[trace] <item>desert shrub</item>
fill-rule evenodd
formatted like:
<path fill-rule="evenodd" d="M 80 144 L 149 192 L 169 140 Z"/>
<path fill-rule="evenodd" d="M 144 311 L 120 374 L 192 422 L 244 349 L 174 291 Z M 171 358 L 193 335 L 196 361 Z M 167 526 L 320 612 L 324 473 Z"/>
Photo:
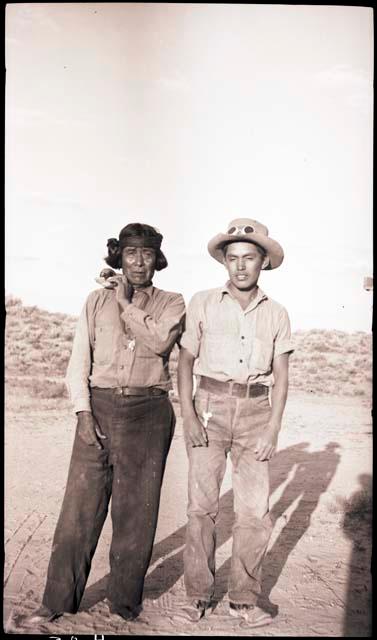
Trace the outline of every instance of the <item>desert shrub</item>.
<path fill-rule="evenodd" d="M 317 351 L 323 353 L 328 352 L 329 350 L 328 346 L 325 344 L 319 343 L 314 345 L 313 344 L 313 348 Z"/>
<path fill-rule="evenodd" d="M 310 373 L 317 374 L 318 370 L 317 367 L 310 366 L 306 368 L 306 373 L 312 374 Z"/>
<path fill-rule="evenodd" d="M 291 388 L 318 393 L 354 395 L 355 391 L 369 394 L 372 380 L 371 367 L 372 338 L 370 334 L 362 333 L 348 334 L 344 332 L 315 329 L 308 331 L 297 331 L 292 336 L 296 351 L 290 356 L 290 384 Z M 72 347 L 77 318 L 62 313 L 52 313 L 33 307 L 23 307 L 21 300 L 10 300 L 6 304 L 7 309 L 5 347 L 5 374 L 12 379 L 13 375 L 27 376 L 43 380 L 43 385 L 39 387 L 38 393 L 59 393 L 59 388 L 44 383 L 46 379 L 65 375 Z M 175 385 L 179 350 L 176 345 L 171 353 L 169 367 Z"/>
<path fill-rule="evenodd" d="M 73 327 L 72 329 L 64 329 L 61 334 L 61 339 L 67 342 L 72 342 L 74 335 L 74 333 L 75 331 Z"/>
<path fill-rule="evenodd" d="M 325 365 L 328 363 L 328 359 L 322 355 L 318 353 L 314 353 L 310 358 L 311 362 L 315 363 L 320 366 L 321 365 Z"/>
<path fill-rule="evenodd" d="M 66 388 L 64 382 L 59 382 L 53 381 L 46 379 L 40 379 L 38 378 L 33 381 L 33 383 L 31 387 L 32 395 L 39 397 L 48 398 L 55 398 L 66 397 L 68 396 Z"/>
<path fill-rule="evenodd" d="M 357 367 L 364 367 L 369 366 L 370 362 L 367 357 L 359 358 L 361 357 L 354 359 L 354 365 Z"/>

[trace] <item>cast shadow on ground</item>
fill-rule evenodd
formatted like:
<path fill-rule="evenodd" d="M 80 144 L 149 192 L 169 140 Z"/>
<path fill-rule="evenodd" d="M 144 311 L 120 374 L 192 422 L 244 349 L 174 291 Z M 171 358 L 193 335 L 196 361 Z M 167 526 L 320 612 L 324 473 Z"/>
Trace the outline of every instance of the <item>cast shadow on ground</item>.
<path fill-rule="evenodd" d="M 347 501 L 342 524 L 344 533 L 352 542 L 347 588 L 346 604 L 343 622 L 343 637 L 360 637 L 360 633 L 369 638 L 372 634 L 371 622 L 372 612 L 371 590 L 372 574 L 372 478 L 370 474 L 362 474 L 358 476 L 359 487 Z"/>
<path fill-rule="evenodd" d="M 267 553 L 263 565 L 262 592 L 259 599 L 259 604 L 273 615 L 277 615 L 278 607 L 270 601 L 270 595 L 280 576 L 289 556 L 310 525 L 311 516 L 317 506 L 321 495 L 327 488 L 335 472 L 341 456 L 337 453 L 339 446 L 336 442 L 330 442 L 324 449 L 312 452 L 308 451 L 309 443 L 301 443 L 287 448 L 277 453 L 270 465 L 270 490 L 271 494 L 283 484 L 291 473 L 291 479 L 285 487 L 279 499 L 273 506 L 270 513 L 273 524 L 295 503 L 294 509 L 291 513 L 288 521 Z M 217 590 L 217 595 L 220 601 L 224 597 L 227 591 L 227 584 L 230 568 L 230 558 L 221 567 L 216 576 Z"/>
<path fill-rule="evenodd" d="M 293 474 L 277 503 L 272 507 L 271 514 L 273 524 L 295 501 L 296 504 L 288 522 L 268 552 L 263 565 L 263 579 L 260 603 L 275 616 L 278 607 L 269 601 L 269 595 L 277 582 L 290 554 L 309 526 L 311 516 L 317 506 L 321 495 L 327 488 L 334 474 L 340 460 L 339 445 L 331 441 L 324 449 L 312 452 L 308 451 L 309 443 L 297 444 L 278 452 L 271 463 L 270 472 L 271 494 L 287 480 L 289 473 Z M 144 597 L 156 599 L 168 592 L 183 575 L 183 550 L 186 526 L 182 526 L 169 536 L 154 545 L 151 564 L 159 563 L 146 577 L 144 593 Z M 233 491 L 229 490 L 221 497 L 217 529 L 217 548 L 219 548 L 231 537 L 234 518 L 233 507 Z M 80 610 L 88 610 L 106 596 L 107 575 L 86 590 Z M 227 592 L 230 567 L 230 558 L 216 572 L 216 583 L 215 600 L 219 603 Z"/>

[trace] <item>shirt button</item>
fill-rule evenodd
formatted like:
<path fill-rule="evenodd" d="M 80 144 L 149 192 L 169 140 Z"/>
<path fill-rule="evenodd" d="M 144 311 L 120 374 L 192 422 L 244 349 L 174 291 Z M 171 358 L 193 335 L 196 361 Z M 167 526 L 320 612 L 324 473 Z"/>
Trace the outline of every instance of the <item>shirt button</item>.
<path fill-rule="evenodd" d="M 120 365 L 120 369 L 124 369 L 124 365 Z"/>
<path fill-rule="evenodd" d="M 243 361 L 244 360 L 240 359 L 240 363 L 243 363 Z"/>
<path fill-rule="evenodd" d="M 241 336 L 242 341 L 244 338 L 245 340 L 245 336 Z"/>

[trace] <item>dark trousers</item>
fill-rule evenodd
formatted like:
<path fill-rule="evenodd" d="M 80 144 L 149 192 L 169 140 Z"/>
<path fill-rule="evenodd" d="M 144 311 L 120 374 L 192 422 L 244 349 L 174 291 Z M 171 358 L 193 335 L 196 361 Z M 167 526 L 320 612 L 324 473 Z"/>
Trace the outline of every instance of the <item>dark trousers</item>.
<path fill-rule="evenodd" d="M 107 514 L 110 497 L 113 532 L 110 553 L 110 574 L 107 594 L 113 609 L 121 613 L 124 607 L 135 608 L 141 604 L 145 576 L 150 561 L 157 523 L 161 486 L 167 457 L 174 431 L 175 417 L 171 403 L 167 395 L 150 397 L 116 395 L 111 389 L 92 389 L 92 411 L 107 439 L 102 441 L 103 449 L 99 450 L 84 443 L 76 432 L 64 500 L 54 536 L 44 595 L 43 604 L 53 611 L 75 613 L 79 608 L 91 566 L 91 562 Z"/>

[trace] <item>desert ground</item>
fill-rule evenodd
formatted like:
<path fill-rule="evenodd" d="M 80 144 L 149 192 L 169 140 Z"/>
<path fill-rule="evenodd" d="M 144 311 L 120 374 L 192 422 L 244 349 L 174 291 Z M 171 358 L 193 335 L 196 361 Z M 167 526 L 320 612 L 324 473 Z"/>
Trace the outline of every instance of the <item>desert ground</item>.
<path fill-rule="evenodd" d="M 5 449 L 5 520 L 4 629 L 9 634 L 39 634 L 57 637 L 101 634 L 105 635 L 312 636 L 366 637 L 371 635 L 371 504 L 372 450 L 371 404 L 367 398 L 324 395 L 296 390 L 290 392 L 277 454 L 271 463 L 271 511 L 274 527 L 264 568 L 261 602 L 274 616 L 272 624 L 258 629 L 248 629 L 246 624 L 230 617 L 227 610 L 227 582 L 231 553 L 233 510 L 229 467 L 223 483 L 218 529 L 216 606 L 211 616 L 195 624 L 184 622 L 179 613 L 185 600 L 182 554 L 185 538 L 187 464 L 178 402 L 173 396 L 177 424 L 164 480 L 157 533 L 152 560 L 146 579 L 142 614 L 136 621 L 128 622 L 109 612 L 106 597 L 111 520 L 107 520 L 95 555 L 85 595 L 78 614 L 67 614 L 37 629 L 29 629 L 22 624 L 24 616 L 30 614 L 41 602 L 52 538 L 64 491 L 76 421 L 67 398 L 30 398 L 20 393 L 20 389 L 11 385 L 6 394 Z"/>
<path fill-rule="evenodd" d="M 4 628 L 8 634 L 35 634 L 73 638 L 92 634 L 114 635 L 327 636 L 366 637 L 371 634 L 372 408 L 372 335 L 364 332 L 346 333 L 341 331 L 315 329 L 293 333 L 296 349 L 290 359 L 290 389 L 278 451 L 271 463 L 271 495 L 270 506 L 274 527 L 264 566 L 261 604 L 273 614 L 273 624 L 253 630 L 228 615 L 227 586 L 231 554 L 233 511 L 229 466 L 223 484 L 217 536 L 216 604 L 213 614 L 196 624 L 184 623 L 181 612 L 185 599 L 182 556 L 185 539 L 187 488 L 187 462 L 176 385 L 177 349 L 171 354 L 170 365 L 174 386 L 172 397 L 177 423 L 164 479 L 157 532 L 152 560 L 146 580 L 142 615 L 135 621 L 129 623 L 109 612 L 106 596 L 111 520 L 107 520 L 95 554 L 87 587 L 79 612 L 75 615 L 65 615 L 37 629 L 27 629 L 22 620 L 41 604 L 53 533 L 63 497 L 76 423 L 64 383 L 77 318 L 22 305 L 22 300 L 10 296 L 6 301 L 5 354 L 5 489 L 4 532 L 5 554 L 4 579 Z"/>

